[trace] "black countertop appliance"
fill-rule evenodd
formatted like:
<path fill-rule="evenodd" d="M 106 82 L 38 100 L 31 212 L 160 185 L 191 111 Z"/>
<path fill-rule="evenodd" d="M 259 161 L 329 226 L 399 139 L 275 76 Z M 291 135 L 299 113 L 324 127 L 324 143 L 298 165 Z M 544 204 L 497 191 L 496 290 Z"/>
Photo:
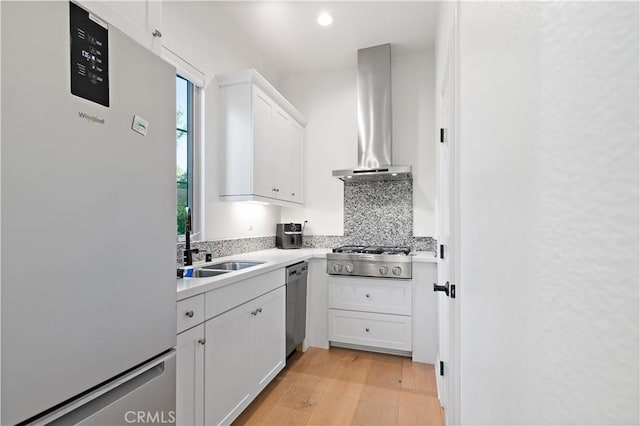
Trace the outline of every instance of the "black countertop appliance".
<path fill-rule="evenodd" d="M 276 247 L 282 249 L 297 249 L 302 248 L 303 242 L 303 225 L 299 223 L 281 223 L 276 225 Z"/>

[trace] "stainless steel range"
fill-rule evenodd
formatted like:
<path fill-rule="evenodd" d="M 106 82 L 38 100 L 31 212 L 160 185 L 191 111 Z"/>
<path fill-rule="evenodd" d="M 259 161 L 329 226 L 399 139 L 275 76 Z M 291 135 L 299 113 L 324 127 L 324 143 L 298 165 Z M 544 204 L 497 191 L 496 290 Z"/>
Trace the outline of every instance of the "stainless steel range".
<path fill-rule="evenodd" d="M 406 279 L 412 279 L 412 260 L 409 247 L 389 246 L 341 246 L 343 247 L 334 248 L 332 253 L 327 253 L 327 273 L 331 275 L 359 276 L 383 278 Z"/>

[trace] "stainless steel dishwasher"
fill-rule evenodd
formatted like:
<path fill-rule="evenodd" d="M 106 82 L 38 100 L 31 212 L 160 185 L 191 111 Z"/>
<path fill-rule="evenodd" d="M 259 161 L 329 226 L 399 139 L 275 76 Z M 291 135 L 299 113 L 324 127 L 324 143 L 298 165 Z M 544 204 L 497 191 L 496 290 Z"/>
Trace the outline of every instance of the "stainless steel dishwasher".
<path fill-rule="evenodd" d="M 307 288 L 308 262 L 300 262 L 286 267 L 286 351 L 287 357 L 295 351 L 298 344 L 302 343 L 305 337 L 306 329 L 306 320 Z"/>

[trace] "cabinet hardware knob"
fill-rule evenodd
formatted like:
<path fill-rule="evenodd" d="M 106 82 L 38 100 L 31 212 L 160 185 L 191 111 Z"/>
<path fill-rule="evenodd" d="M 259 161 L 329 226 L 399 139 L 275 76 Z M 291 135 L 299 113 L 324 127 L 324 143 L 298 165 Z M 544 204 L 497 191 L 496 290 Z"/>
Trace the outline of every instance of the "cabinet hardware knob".
<path fill-rule="evenodd" d="M 258 312 L 258 310 L 254 310 L 256 311 L 252 311 L 251 314 L 252 316 L 256 316 Z"/>
<path fill-rule="evenodd" d="M 184 314 L 188 317 L 191 318 L 194 316 L 194 311 L 192 310 L 188 311 Z"/>
<path fill-rule="evenodd" d="M 366 298 L 370 298 L 371 296 L 371 295 L 367 293 L 365 296 Z"/>
<path fill-rule="evenodd" d="M 206 344 L 206 339 L 204 338 L 202 338 L 198 340 L 198 342 L 199 344 L 204 345 Z"/>
<path fill-rule="evenodd" d="M 371 331 L 370 330 L 369 328 L 365 328 L 365 330 L 367 333 Z"/>
<path fill-rule="evenodd" d="M 162 34 L 160 30 L 159 29 L 155 29 L 152 34 L 154 37 L 161 38 L 162 36 Z"/>
<path fill-rule="evenodd" d="M 262 308 L 258 308 L 257 311 L 259 313 L 263 312 L 262 311 Z"/>
<path fill-rule="evenodd" d="M 290 194 L 293 196 L 295 196 L 295 193 L 293 192 Z"/>

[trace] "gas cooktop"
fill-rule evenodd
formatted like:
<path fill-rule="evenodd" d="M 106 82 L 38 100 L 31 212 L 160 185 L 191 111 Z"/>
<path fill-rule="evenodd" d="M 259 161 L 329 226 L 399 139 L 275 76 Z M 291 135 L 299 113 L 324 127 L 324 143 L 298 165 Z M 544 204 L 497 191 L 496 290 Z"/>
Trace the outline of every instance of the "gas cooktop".
<path fill-rule="evenodd" d="M 331 253 L 327 253 L 327 272 L 331 275 L 340 275 L 382 278 L 411 279 L 412 274 L 410 248 L 405 246 L 377 246 L 351 245 L 334 248 Z"/>

